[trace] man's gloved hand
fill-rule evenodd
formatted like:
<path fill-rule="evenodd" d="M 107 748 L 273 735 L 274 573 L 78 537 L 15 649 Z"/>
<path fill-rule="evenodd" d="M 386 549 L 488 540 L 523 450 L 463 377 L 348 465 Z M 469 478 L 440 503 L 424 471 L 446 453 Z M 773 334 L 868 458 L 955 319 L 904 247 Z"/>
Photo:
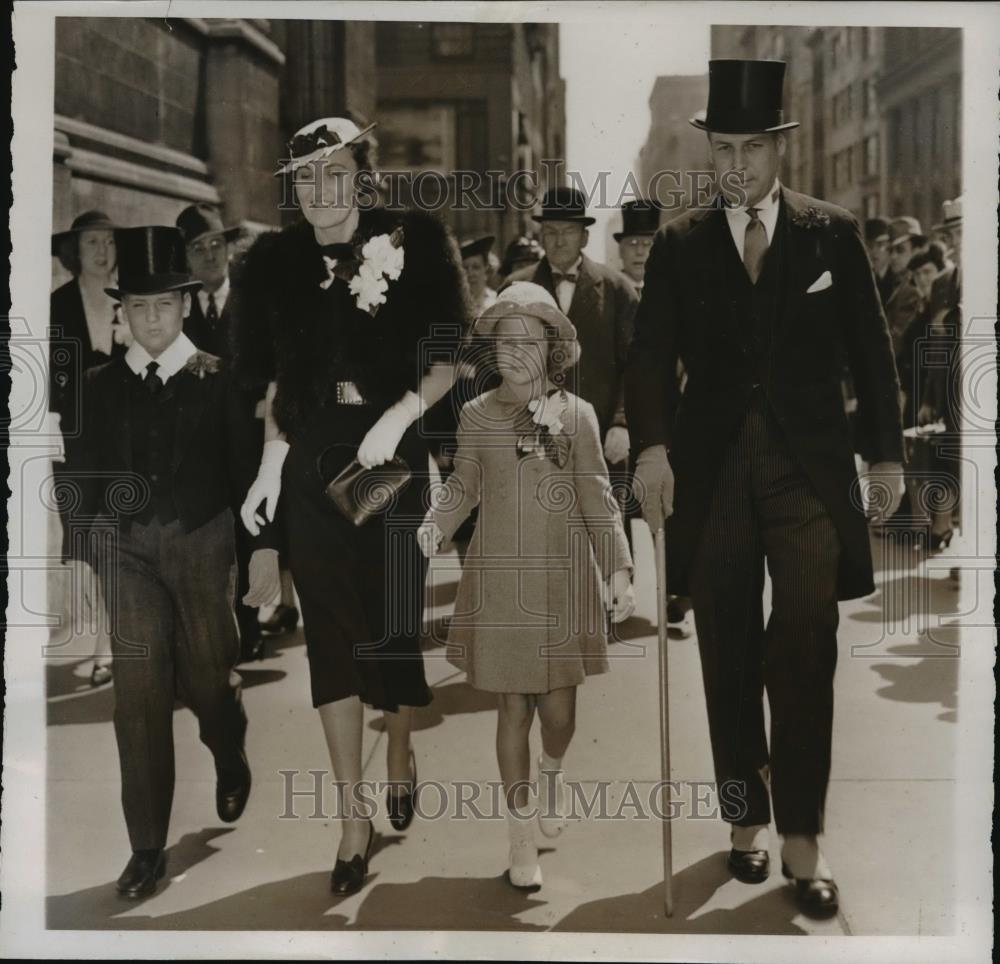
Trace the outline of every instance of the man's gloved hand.
<path fill-rule="evenodd" d="M 640 503 L 642 516 L 654 533 L 663 527 L 665 520 L 673 513 L 674 477 L 664 445 L 654 445 L 644 449 L 637 460 L 633 483 L 633 497 Z"/>
<path fill-rule="evenodd" d="M 620 426 L 612 426 L 607 432 L 604 444 L 604 455 L 608 465 L 616 465 L 625 461 L 628 457 L 630 445 L 630 440 L 627 428 Z"/>

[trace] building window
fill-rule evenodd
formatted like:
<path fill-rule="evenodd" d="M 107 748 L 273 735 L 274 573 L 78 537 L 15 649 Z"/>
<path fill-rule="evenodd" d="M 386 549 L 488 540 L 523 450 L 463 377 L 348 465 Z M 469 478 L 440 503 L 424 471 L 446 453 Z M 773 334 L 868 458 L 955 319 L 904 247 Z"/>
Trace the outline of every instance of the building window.
<path fill-rule="evenodd" d="M 442 60 L 471 59 L 474 53 L 474 25 L 466 23 L 434 22 L 431 26 L 431 49 L 433 58 Z"/>
<path fill-rule="evenodd" d="M 866 219 L 871 218 L 879 217 L 879 194 L 869 194 L 864 199 L 864 215 Z"/>
<path fill-rule="evenodd" d="M 879 172 L 879 156 L 878 152 L 879 144 L 877 135 L 869 135 L 864 142 L 864 172 L 866 176 L 876 176 Z"/>
<path fill-rule="evenodd" d="M 871 118 L 877 116 L 877 85 L 875 79 L 869 78 L 863 82 L 862 91 L 863 102 L 862 109 L 864 118 Z"/>

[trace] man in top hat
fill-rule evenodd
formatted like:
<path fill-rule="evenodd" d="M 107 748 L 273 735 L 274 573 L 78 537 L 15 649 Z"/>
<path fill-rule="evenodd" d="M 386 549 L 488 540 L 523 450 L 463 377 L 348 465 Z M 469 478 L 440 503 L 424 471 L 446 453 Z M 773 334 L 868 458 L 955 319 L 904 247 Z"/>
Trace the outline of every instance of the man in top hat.
<path fill-rule="evenodd" d="M 233 670 L 239 651 L 233 614 L 234 562 L 233 512 L 255 476 L 259 452 L 252 417 L 219 358 L 198 350 L 181 329 L 199 285 L 187 272 L 183 239 L 175 227 L 117 229 L 118 285 L 107 293 L 120 301 L 134 340 L 124 356 L 88 372 L 82 400 L 86 463 L 81 474 L 81 516 L 92 519 L 91 536 L 81 548 L 102 575 L 111 620 L 116 692 L 114 723 L 120 756 L 123 807 L 133 854 L 116 885 L 123 897 L 136 898 L 152 893 L 165 871 L 165 848 L 174 786 L 173 717 L 175 699 L 180 697 L 198 718 L 200 737 L 213 754 L 217 776 L 216 807 L 219 818 L 230 823 L 241 815 L 250 793 L 251 775 L 244 749 L 245 720 L 239 677 Z M 265 529 L 250 563 L 251 598 L 277 590 L 277 552 L 268 546 Z"/>
<path fill-rule="evenodd" d="M 652 239 L 659 227 L 660 209 L 655 203 L 647 200 L 637 199 L 625 203 L 622 207 L 622 231 L 614 233 L 613 237 L 618 246 L 624 274 L 630 279 L 638 292 L 642 290 L 645 266 L 652 246 Z"/>
<path fill-rule="evenodd" d="M 210 205 L 199 203 L 188 206 L 177 216 L 176 225 L 184 240 L 188 266 L 193 280 L 202 283 L 191 299 L 191 310 L 184 322 L 184 333 L 198 349 L 231 362 L 235 340 L 229 307 L 231 243 L 239 237 L 241 229 L 237 227 L 225 227 L 217 210 Z M 235 524 L 238 567 L 235 612 L 239 629 L 242 660 L 259 657 L 263 644 L 262 631 L 257 608 L 245 605 L 242 600 L 248 589 L 248 569 L 252 546 L 245 528 L 237 520 Z M 253 412 L 261 399 L 247 397 L 247 404 Z M 258 424 L 260 439 L 256 447 L 263 447 L 263 419 Z"/>
<path fill-rule="evenodd" d="M 897 277 L 891 269 L 889 253 L 890 233 L 890 224 L 885 218 L 875 217 L 866 220 L 864 226 L 865 243 L 873 269 L 882 305 L 884 309 L 898 281 Z"/>
<path fill-rule="evenodd" d="M 489 257 L 495 238 L 489 235 L 471 239 L 466 239 L 459 247 L 470 295 L 471 321 L 475 320 L 484 310 L 495 302 L 497 297 L 496 291 L 489 287 L 488 283 L 490 268 Z"/>
<path fill-rule="evenodd" d="M 545 193 L 540 214 L 532 217 L 541 227 L 541 244 L 546 256 L 536 265 L 513 272 L 506 281 L 532 281 L 550 292 L 576 329 L 581 350 L 580 360 L 569 375 L 572 390 L 595 407 L 608 466 L 625 467 L 629 452 L 629 439 L 624 410 L 624 370 L 638 298 L 632 284 L 621 272 L 593 261 L 582 252 L 588 241 L 588 227 L 596 220 L 586 214 L 584 193 L 572 187 L 555 187 Z"/>
<path fill-rule="evenodd" d="M 916 217 L 902 216 L 892 220 L 890 224 L 889 256 L 891 270 L 895 280 L 895 286 L 885 306 L 885 312 L 895 352 L 898 354 L 907 331 L 920 313 L 922 307 L 919 292 L 910 277 L 908 265 L 913 255 L 926 249 L 929 242 Z"/>
<path fill-rule="evenodd" d="M 805 912 L 827 916 L 837 909 L 839 894 L 819 847 L 830 766 L 839 600 L 871 594 L 874 586 L 866 513 L 852 496 L 859 482 L 841 394 L 841 357 L 847 357 L 859 400 L 857 440 L 872 469 L 860 489 L 867 493 L 873 477 L 883 482 L 897 505 L 902 492 L 902 444 L 897 378 L 888 333 L 859 225 L 846 210 L 783 188 L 777 175 L 792 122 L 782 112 L 782 61 L 712 60 L 708 110 L 691 122 L 706 133 L 723 193 L 710 208 L 689 211 L 659 229 L 649 258 L 626 379 L 628 420 L 637 462 L 635 491 L 652 530 L 667 522 L 668 591 L 693 597 L 716 774 L 724 819 L 731 824 L 730 871 L 743 882 L 761 882 L 769 875 L 768 832 L 773 806 L 786 877 L 794 879 L 798 901 Z M 766 564 L 773 584 L 771 612 L 765 627 L 762 597 Z M 679 356 L 689 376 L 679 407 L 675 366 Z M 766 688 L 771 718 L 770 745 L 765 732 L 763 699 Z"/>

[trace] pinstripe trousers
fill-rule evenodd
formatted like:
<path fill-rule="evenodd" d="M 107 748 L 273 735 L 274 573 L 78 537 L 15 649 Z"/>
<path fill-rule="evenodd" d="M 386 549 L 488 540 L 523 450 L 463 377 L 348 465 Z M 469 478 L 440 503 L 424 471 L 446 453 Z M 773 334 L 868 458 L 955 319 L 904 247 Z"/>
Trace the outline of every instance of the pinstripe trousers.
<path fill-rule="evenodd" d="M 772 801 L 778 833 L 820 834 L 830 767 L 833 708 L 833 681 L 837 655 L 839 538 L 831 518 L 792 455 L 761 394 L 756 393 L 742 425 L 724 457 L 690 578 L 705 689 L 714 762 L 724 820 L 742 826 L 770 823 Z M 772 581 L 772 608 L 765 628 L 762 600 L 765 562 Z M 766 689 L 771 719 L 770 749 L 765 731 L 763 701 Z"/>

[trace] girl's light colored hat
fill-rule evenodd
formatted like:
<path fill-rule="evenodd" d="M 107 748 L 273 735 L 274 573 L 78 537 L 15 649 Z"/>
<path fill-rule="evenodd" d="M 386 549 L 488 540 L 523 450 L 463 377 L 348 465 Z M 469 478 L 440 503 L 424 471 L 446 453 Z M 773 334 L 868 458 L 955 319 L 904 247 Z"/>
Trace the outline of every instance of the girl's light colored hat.
<path fill-rule="evenodd" d="M 308 124 L 298 130 L 286 145 L 286 160 L 276 173 L 275 177 L 290 172 L 315 160 L 324 158 L 360 139 L 376 127 L 374 122 L 361 129 L 349 118 L 330 117 L 319 119 Z"/>
<path fill-rule="evenodd" d="M 577 336 L 575 328 L 568 317 L 561 311 L 552 295 L 540 285 L 525 281 L 517 281 L 501 290 L 496 301 L 481 314 L 473 327 L 473 335 L 482 337 L 491 335 L 497 323 L 504 317 L 531 316 L 556 329 L 557 337 L 563 340 L 575 341 Z"/>

